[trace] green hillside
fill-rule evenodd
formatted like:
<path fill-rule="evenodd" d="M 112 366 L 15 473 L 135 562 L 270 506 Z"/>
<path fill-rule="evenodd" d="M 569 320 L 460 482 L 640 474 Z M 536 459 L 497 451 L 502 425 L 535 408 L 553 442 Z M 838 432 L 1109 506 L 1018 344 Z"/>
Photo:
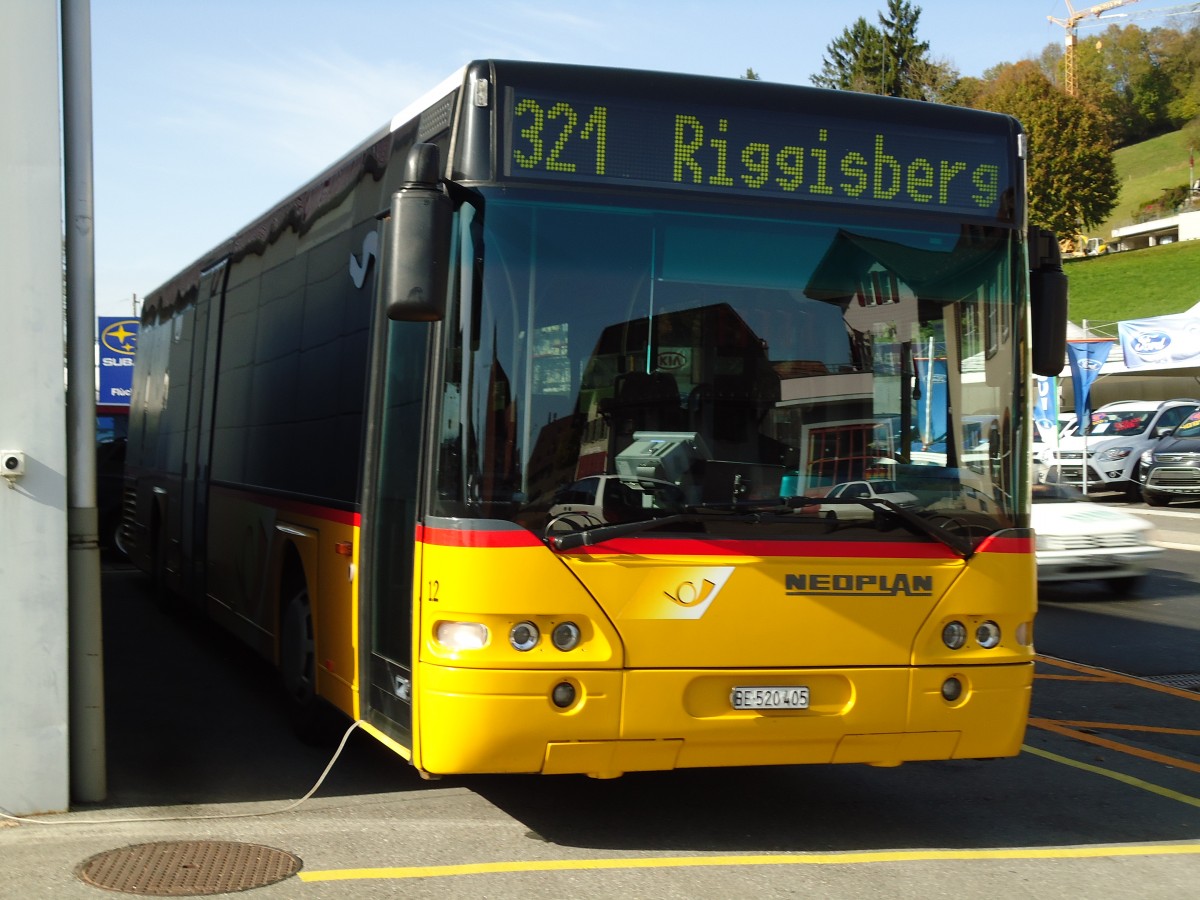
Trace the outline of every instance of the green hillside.
<path fill-rule="evenodd" d="M 1117 194 L 1117 203 L 1107 221 L 1100 223 L 1092 233 L 1108 239 L 1114 228 L 1122 228 L 1134 223 L 1136 214 L 1142 204 L 1153 202 L 1163 196 L 1163 191 L 1188 185 L 1190 150 L 1200 150 L 1200 125 L 1193 122 L 1181 130 L 1116 150 L 1111 156 L 1117 167 L 1117 178 L 1121 180 L 1121 192 Z"/>
<path fill-rule="evenodd" d="M 1113 229 L 1133 224 L 1137 210 L 1144 204 L 1161 198 L 1164 190 L 1186 186 L 1189 178 L 1189 154 L 1192 147 L 1200 152 L 1200 122 L 1194 121 L 1182 129 L 1144 142 L 1119 149 L 1114 152 L 1114 160 L 1120 183 L 1120 190 L 1117 203 L 1108 220 L 1096 227 L 1092 233 L 1108 239 Z"/>
<path fill-rule="evenodd" d="M 1115 323 L 1121 320 L 1182 313 L 1200 300 L 1200 241 L 1186 241 L 1150 248 L 1066 261 L 1063 268 L 1069 278 L 1069 319 L 1078 324 L 1085 319 L 1105 333 L 1116 334 Z"/>
<path fill-rule="evenodd" d="M 1068 260 L 1064 266 L 1070 280 L 1070 320 L 1077 323 L 1087 322 L 1104 333 L 1116 334 L 1116 321 L 1184 312 L 1200 300 L 1200 241 L 1191 241 L 1140 250 L 1108 254 L 1102 257 Z M 1111 240 L 1112 229 L 1133 224 L 1139 207 L 1162 197 L 1164 190 L 1186 186 L 1190 177 L 1189 158 L 1193 148 L 1200 156 L 1200 120 L 1194 120 L 1181 130 L 1115 151 L 1114 158 L 1120 182 L 1118 201 L 1109 219 L 1088 233 Z"/>

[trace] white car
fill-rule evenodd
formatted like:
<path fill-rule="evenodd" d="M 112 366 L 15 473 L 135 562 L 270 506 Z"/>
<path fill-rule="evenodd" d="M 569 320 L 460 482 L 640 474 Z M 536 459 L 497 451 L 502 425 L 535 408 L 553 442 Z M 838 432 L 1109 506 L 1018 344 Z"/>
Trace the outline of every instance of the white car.
<path fill-rule="evenodd" d="M 587 476 L 556 492 L 549 514 L 552 520 L 556 520 L 566 529 L 640 520 L 682 509 L 684 497 L 680 488 L 669 482 L 653 479 L 632 480 L 613 474 Z"/>
<path fill-rule="evenodd" d="M 885 500 L 903 508 L 914 508 L 920 505 L 914 494 L 901 490 L 895 481 L 887 480 L 860 480 L 841 483 L 830 489 L 823 499 L 827 501 L 832 500 L 851 500 L 865 498 Z M 861 520 L 874 518 L 875 512 L 870 506 L 855 502 L 835 503 L 823 502 L 818 511 L 820 515 L 841 520 Z"/>
<path fill-rule="evenodd" d="M 1079 431 L 1060 437 L 1058 447 L 1044 450 L 1041 457 L 1045 465 L 1043 482 L 1084 487 L 1085 476 L 1087 492 L 1119 491 L 1134 499 L 1140 499 L 1137 469 L 1142 452 L 1155 446 L 1161 436 L 1169 432 L 1200 406 L 1200 399 L 1178 399 L 1163 401 L 1122 401 L 1107 404 L 1092 412 L 1085 434 Z"/>
<path fill-rule="evenodd" d="M 1032 431 L 1032 442 L 1031 446 L 1032 462 L 1032 474 L 1034 482 L 1044 481 L 1047 467 L 1047 451 L 1053 450 L 1061 438 L 1074 434 L 1076 419 L 1074 413 L 1062 413 L 1057 416 L 1057 421 L 1053 424 L 1057 431 L 1057 436 L 1052 435 L 1051 441 L 1044 441 L 1041 429 L 1035 425 Z"/>
<path fill-rule="evenodd" d="M 1039 582 L 1101 580 L 1116 593 L 1134 590 L 1162 549 L 1151 542 L 1152 527 L 1140 517 L 1106 504 L 1084 500 L 1076 489 L 1061 485 L 1039 484 L 1033 486 L 1032 524 L 1036 533 L 1037 578 Z"/>

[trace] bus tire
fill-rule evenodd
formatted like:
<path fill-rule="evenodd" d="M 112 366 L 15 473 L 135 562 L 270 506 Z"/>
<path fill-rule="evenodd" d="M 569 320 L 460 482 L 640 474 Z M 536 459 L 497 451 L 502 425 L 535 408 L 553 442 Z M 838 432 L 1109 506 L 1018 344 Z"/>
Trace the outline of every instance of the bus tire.
<path fill-rule="evenodd" d="M 298 584 L 292 587 L 284 594 L 280 616 L 279 637 L 279 674 L 286 701 L 289 721 L 294 732 L 304 742 L 322 746 L 328 744 L 331 736 L 331 712 L 317 695 L 315 681 L 315 642 L 310 599 L 307 586 L 301 578 Z"/>

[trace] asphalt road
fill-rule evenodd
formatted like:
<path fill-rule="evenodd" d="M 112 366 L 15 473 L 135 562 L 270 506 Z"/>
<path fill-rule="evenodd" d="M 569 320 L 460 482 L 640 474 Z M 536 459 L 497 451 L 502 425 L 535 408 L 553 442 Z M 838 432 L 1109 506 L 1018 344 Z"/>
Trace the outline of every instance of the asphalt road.
<path fill-rule="evenodd" d="M 1036 644 L 1041 655 L 1025 749 L 1016 759 L 912 764 L 895 769 L 825 766 L 632 774 L 615 781 L 507 776 L 422 781 L 397 757 L 360 732 L 354 732 L 313 799 L 284 812 L 316 782 L 334 749 L 300 744 L 290 735 L 269 668 L 229 637 L 194 618 L 167 615 L 153 604 L 141 575 L 118 565 L 104 571 L 110 798 L 106 804 L 42 818 L 43 825 L 0 826 L 0 899 L 102 897 L 76 874 L 80 864 L 98 854 L 145 842 L 216 840 L 275 847 L 303 860 L 300 874 L 245 895 L 266 898 L 386 897 L 595 898 L 686 897 L 958 898 L 1033 897 L 1177 898 L 1194 894 L 1200 879 L 1200 693 L 1152 679 L 1196 671 L 1199 553 L 1170 549 L 1138 597 L 1112 598 L 1083 584 L 1043 592 Z"/>

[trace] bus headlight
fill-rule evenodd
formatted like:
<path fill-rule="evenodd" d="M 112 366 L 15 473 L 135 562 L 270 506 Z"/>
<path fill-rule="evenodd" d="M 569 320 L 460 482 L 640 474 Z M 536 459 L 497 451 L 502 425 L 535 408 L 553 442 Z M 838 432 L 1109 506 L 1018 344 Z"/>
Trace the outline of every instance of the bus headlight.
<path fill-rule="evenodd" d="M 512 626 L 509 636 L 510 643 L 514 649 L 523 652 L 533 649 L 540 640 L 540 633 L 538 628 L 533 622 L 523 621 Z"/>
<path fill-rule="evenodd" d="M 989 620 L 984 622 L 977 626 L 976 631 L 976 640 L 981 647 L 985 649 L 990 649 L 995 647 L 1000 643 L 1001 637 L 1001 631 L 997 623 Z"/>
<path fill-rule="evenodd" d="M 967 633 L 966 627 L 961 622 L 955 621 L 951 621 L 944 626 L 942 633 L 942 638 L 944 643 L 949 649 L 954 650 L 960 649 L 966 643 Z"/>
<path fill-rule="evenodd" d="M 575 623 L 568 621 L 558 624 L 553 630 L 551 636 L 551 642 L 560 651 L 568 651 L 573 649 L 579 644 L 581 637 L 581 631 Z"/>
<path fill-rule="evenodd" d="M 487 644 L 489 635 L 487 627 L 481 623 L 465 622 L 440 621 L 435 624 L 435 639 L 448 649 L 456 651 L 481 649 Z"/>

